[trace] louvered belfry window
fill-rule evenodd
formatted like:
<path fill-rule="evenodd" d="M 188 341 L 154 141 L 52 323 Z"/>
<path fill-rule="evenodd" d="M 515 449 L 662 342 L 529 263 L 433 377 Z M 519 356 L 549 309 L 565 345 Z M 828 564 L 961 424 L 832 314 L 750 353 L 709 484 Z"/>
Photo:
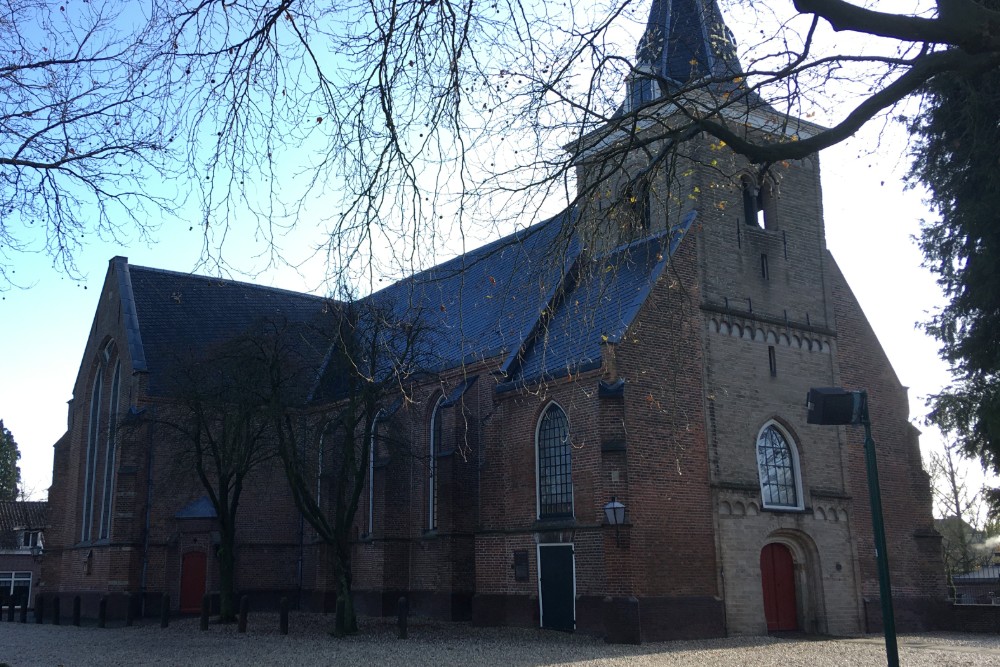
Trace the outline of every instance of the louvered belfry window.
<path fill-rule="evenodd" d="M 538 480 L 539 518 L 568 518 L 573 516 L 573 496 L 571 444 L 569 434 L 568 420 L 564 411 L 557 404 L 551 404 L 546 410 L 540 421 L 537 433 Z"/>

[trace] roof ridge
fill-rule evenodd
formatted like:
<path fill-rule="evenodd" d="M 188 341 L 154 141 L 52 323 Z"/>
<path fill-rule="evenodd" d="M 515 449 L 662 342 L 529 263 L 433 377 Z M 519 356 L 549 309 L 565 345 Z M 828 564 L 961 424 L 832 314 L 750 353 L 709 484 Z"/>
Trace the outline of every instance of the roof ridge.
<path fill-rule="evenodd" d="M 254 289 L 286 294 L 318 301 L 340 303 L 337 299 L 284 288 L 262 285 L 245 281 L 204 275 L 191 272 L 186 272 L 129 264 L 130 271 L 138 270 L 148 272 L 196 279 L 204 281 L 213 281 L 226 283 L 230 285 L 246 287 Z"/>
<path fill-rule="evenodd" d="M 507 245 L 522 244 L 531 237 L 539 233 L 550 224 L 554 224 L 568 215 L 576 215 L 576 207 L 569 207 L 544 220 L 540 221 L 476 248 L 471 249 L 443 262 L 391 282 L 384 287 L 364 298 L 369 298 L 408 282 L 417 282 L 421 277 L 435 272 L 450 271 L 457 275 L 489 257 L 493 253 Z M 443 276 L 433 276 L 434 281 Z M 451 267 L 455 264 L 460 264 L 456 269 Z M 467 264 L 462 262 L 468 261 L 471 257 L 472 261 Z"/>

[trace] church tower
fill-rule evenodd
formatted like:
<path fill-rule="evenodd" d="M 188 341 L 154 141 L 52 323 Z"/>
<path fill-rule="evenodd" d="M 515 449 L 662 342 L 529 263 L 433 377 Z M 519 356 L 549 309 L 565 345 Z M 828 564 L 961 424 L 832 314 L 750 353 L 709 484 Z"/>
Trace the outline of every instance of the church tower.
<path fill-rule="evenodd" d="M 932 528 L 928 479 L 921 466 L 916 430 L 909 424 L 906 395 L 826 245 L 818 155 L 766 165 L 752 164 L 700 129 L 696 119 L 705 113 L 742 135 L 761 142 L 797 141 L 824 129 L 778 112 L 747 87 L 732 34 L 723 22 L 715 0 L 654 0 L 622 105 L 608 126 L 581 139 L 576 147 L 581 235 L 596 255 L 643 237 L 671 233 L 692 211 L 698 215 L 666 277 L 696 307 L 680 318 L 677 305 L 663 307 L 660 319 L 674 317 L 674 331 L 656 334 L 671 347 L 662 358 L 699 358 L 701 376 L 690 382 L 701 390 L 681 412 L 700 415 L 695 426 L 676 414 L 664 423 L 702 430 L 715 543 L 717 594 L 723 600 L 726 634 L 757 634 L 785 630 L 850 636 L 880 627 L 878 589 L 860 435 L 849 429 L 807 425 L 804 398 L 810 387 L 831 386 L 866 389 L 881 411 L 876 428 L 890 538 L 894 582 L 904 593 L 896 600 L 897 614 L 911 628 L 926 628 L 943 596 L 939 540 Z M 647 425 L 636 419 L 627 429 L 641 433 Z M 620 366 L 628 365 L 625 345 L 618 350 Z M 668 480 L 690 472 L 678 467 L 678 473 L 663 471 Z"/>

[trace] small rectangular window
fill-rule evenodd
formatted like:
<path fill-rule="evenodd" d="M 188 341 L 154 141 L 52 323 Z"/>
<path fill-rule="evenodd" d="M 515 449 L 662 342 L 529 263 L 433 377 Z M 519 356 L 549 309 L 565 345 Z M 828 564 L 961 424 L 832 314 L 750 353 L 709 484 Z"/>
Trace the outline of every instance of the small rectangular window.
<path fill-rule="evenodd" d="M 764 281 L 769 280 L 769 272 L 768 259 L 766 254 L 761 254 L 761 274 Z"/>
<path fill-rule="evenodd" d="M 516 581 L 528 581 L 529 577 L 529 561 L 528 552 L 525 550 L 514 551 L 514 573 Z"/>
<path fill-rule="evenodd" d="M 768 346 L 768 351 L 769 365 L 770 373 L 771 377 L 776 377 L 776 354 L 774 346 Z"/>

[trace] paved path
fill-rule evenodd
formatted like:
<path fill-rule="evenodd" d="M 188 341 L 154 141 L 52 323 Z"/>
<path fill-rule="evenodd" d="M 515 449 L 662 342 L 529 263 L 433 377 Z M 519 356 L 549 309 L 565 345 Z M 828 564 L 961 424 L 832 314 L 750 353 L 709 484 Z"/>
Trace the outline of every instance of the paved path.
<path fill-rule="evenodd" d="M 576 667 L 702 667 L 877 666 L 886 664 L 883 638 L 819 639 L 752 637 L 699 641 L 652 643 L 639 646 L 610 645 L 590 637 L 521 629 L 481 629 L 460 625 L 412 621 L 409 640 L 400 641 L 389 623 L 366 621 L 359 636 L 337 641 L 327 634 L 332 618 L 318 615 L 292 614 L 290 636 L 277 635 L 277 616 L 266 614 L 252 616 L 248 633 L 240 636 L 234 626 L 212 626 L 208 632 L 199 632 L 196 619 L 184 619 L 163 630 L 156 625 L 105 629 L 0 622 L 0 664 L 21 667 L 37 665 L 76 667 L 122 665 L 286 665 L 408 667 L 455 665 L 478 667 L 535 667 L 565 665 Z M 938 634 L 901 636 L 899 641 L 901 662 L 905 667 L 924 667 L 1000 665 L 1000 638 L 994 635 Z"/>

